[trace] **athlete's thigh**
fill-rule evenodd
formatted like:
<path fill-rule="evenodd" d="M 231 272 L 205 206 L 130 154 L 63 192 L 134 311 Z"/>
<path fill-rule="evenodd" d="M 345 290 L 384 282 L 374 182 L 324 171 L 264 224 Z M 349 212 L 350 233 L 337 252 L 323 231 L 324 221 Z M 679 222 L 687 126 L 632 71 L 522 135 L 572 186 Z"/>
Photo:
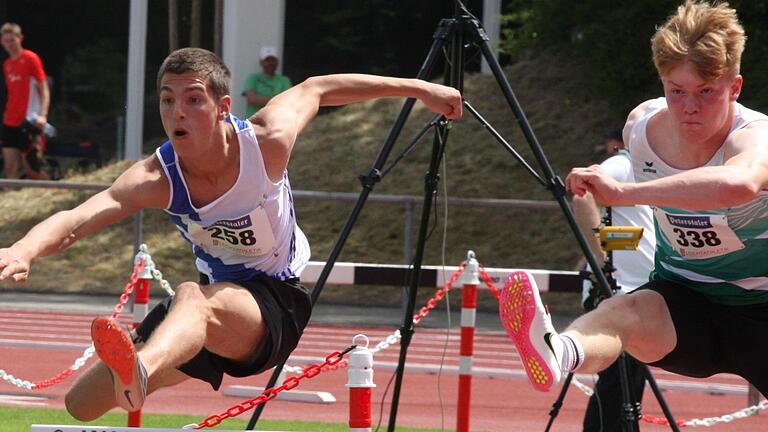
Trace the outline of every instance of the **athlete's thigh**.
<path fill-rule="evenodd" d="M 224 282 L 203 286 L 201 288 L 208 302 L 211 314 L 208 324 L 206 342 L 205 346 L 209 351 L 233 360 L 247 359 L 253 352 L 265 336 L 267 332 L 266 327 L 260 307 L 252 293 L 242 286 L 228 282 Z"/>
<path fill-rule="evenodd" d="M 625 350 L 637 359 L 643 362 L 651 362 L 661 359 L 675 348 L 677 341 L 675 327 L 663 295 L 651 290 L 639 290 L 623 296 L 622 300 L 628 303 L 628 307 L 636 314 L 636 319 L 632 321 L 633 325 L 627 329 L 628 337 L 625 346 Z"/>

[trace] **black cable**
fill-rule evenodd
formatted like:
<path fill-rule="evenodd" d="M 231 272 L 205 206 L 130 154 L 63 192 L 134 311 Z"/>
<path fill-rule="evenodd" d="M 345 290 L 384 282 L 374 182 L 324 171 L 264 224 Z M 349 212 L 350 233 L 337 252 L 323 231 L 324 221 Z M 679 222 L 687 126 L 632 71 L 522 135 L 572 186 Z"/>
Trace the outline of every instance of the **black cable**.
<path fill-rule="evenodd" d="M 385 388 L 380 404 L 379 419 L 374 432 L 378 432 L 380 428 L 383 419 L 384 401 L 394 379 L 396 375 L 396 369 L 392 374 Z"/>

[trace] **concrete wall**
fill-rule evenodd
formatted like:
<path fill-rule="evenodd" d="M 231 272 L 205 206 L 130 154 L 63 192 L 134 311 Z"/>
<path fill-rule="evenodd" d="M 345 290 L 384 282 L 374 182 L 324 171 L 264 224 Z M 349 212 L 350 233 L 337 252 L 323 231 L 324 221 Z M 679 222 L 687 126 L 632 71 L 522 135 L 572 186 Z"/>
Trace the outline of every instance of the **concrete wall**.
<path fill-rule="evenodd" d="M 245 98 L 241 95 L 246 77 L 250 74 L 261 70 L 258 57 L 259 51 L 262 46 L 272 46 L 277 48 L 282 61 L 283 53 L 285 10 L 285 0 L 224 0 L 222 45 L 223 51 L 222 56 L 232 73 L 231 93 L 233 98 L 232 113 L 239 117 L 245 116 Z"/>
<path fill-rule="evenodd" d="M 498 61 L 498 50 L 500 39 L 500 31 L 502 7 L 501 0 L 484 0 L 484 4 L 482 22 L 484 28 L 490 39 L 488 42 Z M 483 59 L 481 67 L 481 73 L 490 74 L 491 70 L 487 62 Z"/>

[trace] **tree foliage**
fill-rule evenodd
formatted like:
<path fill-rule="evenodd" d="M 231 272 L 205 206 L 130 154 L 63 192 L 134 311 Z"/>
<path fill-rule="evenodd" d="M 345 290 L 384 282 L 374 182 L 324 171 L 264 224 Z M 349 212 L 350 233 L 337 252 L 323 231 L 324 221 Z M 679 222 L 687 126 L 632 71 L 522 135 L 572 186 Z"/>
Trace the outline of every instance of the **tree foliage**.
<path fill-rule="evenodd" d="M 526 57 L 532 53 L 553 52 L 580 60 L 581 67 L 573 72 L 587 92 L 600 92 L 619 109 L 626 111 L 643 99 L 660 95 L 660 89 L 657 75 L 651 60 L 650 39 L 658 25 L 662 24 L 682 1 L 676 0 L 513 0 L 505 3 L 502 49 L 514 58 Z M 768 19 L 768 1 L 736 0 L 730 3 L 737 11 L 748 36 L 748 41 L 742 64 L 746 85 L 742 100 L 756 108 L 768 107 L 768 55 L 768 36 L 764 24 Z"/>

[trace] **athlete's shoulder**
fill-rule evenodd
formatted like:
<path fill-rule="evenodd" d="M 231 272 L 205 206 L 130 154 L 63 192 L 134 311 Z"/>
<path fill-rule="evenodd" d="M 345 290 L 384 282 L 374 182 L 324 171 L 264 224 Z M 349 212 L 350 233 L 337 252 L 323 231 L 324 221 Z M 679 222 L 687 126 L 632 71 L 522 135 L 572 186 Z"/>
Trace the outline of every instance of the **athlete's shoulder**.
<path fill-rule="evenodd" d="M 657 98 L 655 99 L 651 99 L 643 102 L 633 109 L 628 116 L 623 131 L 623 138 L 626 146 L 629 147 L 630 141 L 634 126 L 645 116 L 650 112 L 657 110 L 666 106 L 666 102 L 664 98 Z"/>
<path fill-rule="evenodd" d="M 633 124 L 643 117 L 649 112 L 655 109 L 661 108 L 666 106 L 666 102 L 664 98 L 657 98 L 653 99 L 647 100 L 638 105 L 631 111 L 627 118 L 627 124 Z"/>
<path fill-rule="evenodd" d="M 126 201 L 141 202 L 141 207 L 148 208 L 164 208 L 167 204 L 169 196 L 169 187 L 170 183 L 165 174 L 161 162 L 156 154 L 154 154 L 135 163 L 122 174 L 118 178 L 110 188 L 117 199 Z"/>

